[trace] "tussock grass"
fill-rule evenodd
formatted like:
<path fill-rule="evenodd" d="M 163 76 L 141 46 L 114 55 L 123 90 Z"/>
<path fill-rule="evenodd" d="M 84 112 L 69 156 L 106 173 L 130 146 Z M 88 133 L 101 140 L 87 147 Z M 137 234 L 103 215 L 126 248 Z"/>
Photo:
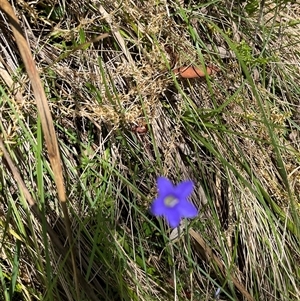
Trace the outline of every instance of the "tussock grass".
<path fill-rule="evenodd" d="M 55 183 L 56 174 L 52 171 L 34 96 L 6 17 L 1 13 L 1 71 L 0 124 L 2 144 L 0 221 L 1 225 L 0 295 L 2 300 L 217 300 L 298 300 L 300 296 L 299 202 L 300 180 L 299 129 L 300 125 L 299 82 L 299 28 L 299 2 L 273 1 L 262 2 L 260 6 L 253 0 L 241 4 L 224 1 L 206 2 L 192 1 L 75 1 L 47 1 L 32 3 L 18 2 L 14 8 L 29 44 L 43 84 L 52 116 L 61 154 L 76 263 L 78 270 L 77 281 L 70 262 L 71 250 Z M 191 198 L 199 209 L 199 218 L 182 223 L 180 234 L 149 214 L 149 207 L 157 192 L 155 184 L 158 175 L 163 175 L 176 182 L 191 178 L 197 186 Z M 173 75 L 172 68 L 189 65 L 203 67 L 210 63 L 221 70 L 211 76 L 188 80 Z M 16 181 L 17 170 L 25 184 Z M 36 202 L 34 209 L 28 203 L 31 198 Z M 146 133 L 137 133 L 138 128 L 148 129 Z M 214 296 L 219 287 L 221 296 Z M 80 286 L 79 297 L 75 288 Z"/>

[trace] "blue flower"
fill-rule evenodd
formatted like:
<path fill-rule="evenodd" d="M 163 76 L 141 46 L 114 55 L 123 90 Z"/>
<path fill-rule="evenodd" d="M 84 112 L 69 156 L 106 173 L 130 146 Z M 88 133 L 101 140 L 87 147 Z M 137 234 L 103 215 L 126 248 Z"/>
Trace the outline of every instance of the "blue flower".
<path fill-rule="evenodd" d="M 186 199 L 190 196 L 194 188 L 194 185 L 192 181 L 184 181 L 180 183 L 175 187 L 172 182 L 166 178 L 160 176 L 157 180 L 158 191 L 159 193 L 158 197 L 154 200 L 151 206 L 151 211 L 153 215 L 158 216 L 164 216 L 168 222 L 170 226 L 174 228 L 178 226 L 182 218 L 191 218 L 196 217 L 198 213 L 196 207 L 190 202 Z"/>

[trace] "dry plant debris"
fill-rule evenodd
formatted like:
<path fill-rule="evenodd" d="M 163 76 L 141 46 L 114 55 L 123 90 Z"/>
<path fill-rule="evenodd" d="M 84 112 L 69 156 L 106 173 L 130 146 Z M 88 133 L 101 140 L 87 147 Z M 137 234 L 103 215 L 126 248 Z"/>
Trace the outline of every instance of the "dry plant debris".
<path fill-rule="evenodd" d="M 251 12 L 246 5 L 219 1 L 218 5 L 192 1 L 76 1 L 47 1 L 17 1 L 14 7 L 31 49 L 43 83 L 54 122 L 62 155 L 70 208 L 74 215 L 72 226 L 76 240 L 78 267 L 83 275 L 89 271 L 87 278 L 90 286 L 101 299 L 111 300 L 121 292 L 130 300 L 170 300 L 177 293 L 182 300 L 212 300 L 217 287 L 209 278 L 210 276 L 234 298 L 242 300 L 243 296 L 231 289 L 224 278 L 203 254 L 196 238 L 203 237 L 216 262 L 238 283 L 256 300 L 299 300 L 299 232 L 293 226 L 300 211 L 300 134 L 299 86 L 300 82 L 299 1 L 277 3 L 267 0 L 264 6 Z M 39 157 L 42 162 L 45 211 L 46 218 L 60 240 L 65 242 L 65 234 L 46 149 L 37 150 L 38 116 L 32 89 L 6 18 L 2 13 L 0 19 L 1 83 L 0 126 L 2 139 L 30 192 L 38 201 L 41 196 L 37 175 Z M 9 230 L 0 232 L 3 243 L 1 257 L 14 258 L 12 246 L 22 238 L 24 246 L 20 254 L 20 270 L 23 295 L 31 289 L 33 301 L 48 295 L 47 282 L 40 279 L 47 266 L 45 257 L 46 251 L 42 228 L 34 217 L 29 218 L 17 185 L 6 164 L 2 164 L 1 225 L 8 221 Z M 196 191 L 191 198 L 200 211 L 192 230 L 192 244 L 182 236 L 174 244 L 174 253 L 170 254 L 155 220 L 148 213 L 149 204 L 156 194 L 153 183 L 159 173 L 173 180 L 192 179 L 196 184 Z M 72 300 L 72 280 L 60 273 L 53 294 L 65 300 Z M 64 268 L 64 263 L 49 245 L 51 268 L 57 273 Z M 6 259 L 0 261 L 1 268 L 11 272 L 13 268 Z M 221 299 L 232 300 L 221 291 Z M 99 212 L 104 212 L 101 221 L 97 219 Z M 14 207 L 14 215 L 7 214 Z M 217 71 L 208 64 L 219 67 Z M 192 260 L 198 264 L 191 267 Z"/>

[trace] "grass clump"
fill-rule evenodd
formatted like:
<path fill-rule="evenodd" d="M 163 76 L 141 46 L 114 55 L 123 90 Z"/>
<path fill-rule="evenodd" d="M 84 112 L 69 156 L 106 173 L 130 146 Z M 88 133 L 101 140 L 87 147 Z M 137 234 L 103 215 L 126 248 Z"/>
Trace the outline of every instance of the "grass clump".
<path fill-rule="evenodd" d="M 209 3 L 194 1 L 88 1 L 46 1 L 34 3 L 17 2 L 14 9 L 28 42 L 41 79 L 53 120 L 47 126 L 54 126 L 56 137 L 48 138 L 33 84 L 40 79 L 28 80 L 30 72 L 17 47 L 18 40 L 9 29 L 10 19 L 6 12 L 1 15 L 2 44 L 0 115 L 1 142 L 0 269 L 0 299 L 8 300 L 217 300 L 298 300 L 300 296 L 299 244 L 300 176 L 299 129 L 300 125 L 299 86 L 299 9 L 296 2 L 279 1 L 232 3 L 220 0 Z M 176 183 L 189 178 L 197 185 L 190 199 L 200 211 L 197 218 L 183 222 L 179 232 L 149 213 L 150 204 L 156 196 L 156 178 L 163 175 Z M 200 78 L 185 79 L 171 71 L 182 66 L 213 67 L 218 71 Z M 60 158 L 49 151 L 58 140 L 63 178 L 53 166 L 53 158 Z M 66 189 L 67 203 L 63 198 L 64 193 L 59 187 Z M 5 1 L 1 1 L 0 9 L 4 12 Z"/>

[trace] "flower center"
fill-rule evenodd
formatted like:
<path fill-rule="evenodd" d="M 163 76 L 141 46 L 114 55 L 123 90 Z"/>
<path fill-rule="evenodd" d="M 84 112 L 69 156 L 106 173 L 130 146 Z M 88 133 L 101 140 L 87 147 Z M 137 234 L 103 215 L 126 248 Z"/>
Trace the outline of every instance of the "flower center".
<path fill-rule="evenodd" d="M 164 203 L 167 207 L 173 207 L 179 202 L 178 199 L 173 196 L 167 196 L 166 198 L 165 196 Z"/>

